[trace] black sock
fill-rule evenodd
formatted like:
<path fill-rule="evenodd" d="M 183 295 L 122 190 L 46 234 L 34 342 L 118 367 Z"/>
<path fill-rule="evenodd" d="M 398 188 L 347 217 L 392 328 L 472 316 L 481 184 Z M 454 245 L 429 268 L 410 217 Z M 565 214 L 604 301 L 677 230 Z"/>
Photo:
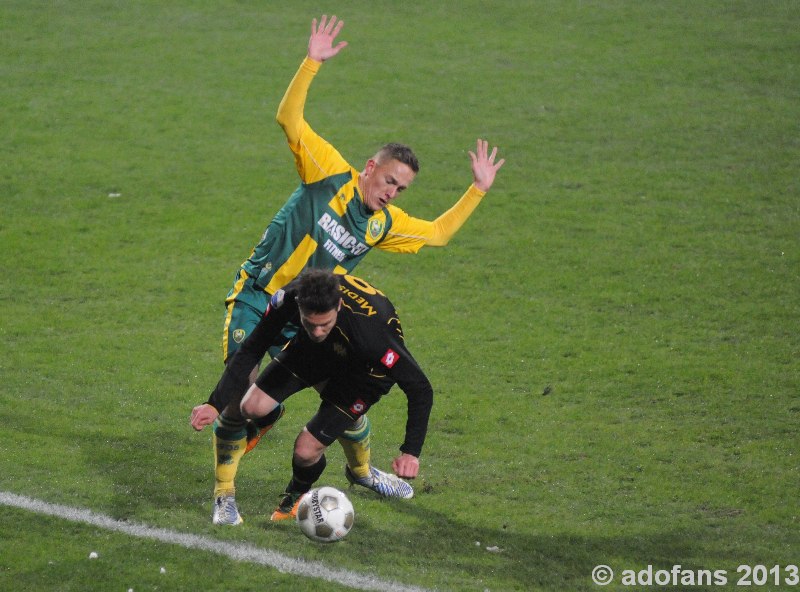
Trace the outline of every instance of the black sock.
<path fill-rule="evenodd" d="M 305 493 L 309 491 L 314 483 L 319 479 L 326 466 L 326 458 L 324 453 L 317 462 L 309 466 L 300 466 L 293 456 L 292 462 L 293 476 L 286 490 L 287 492 L 296 493 Z"/>

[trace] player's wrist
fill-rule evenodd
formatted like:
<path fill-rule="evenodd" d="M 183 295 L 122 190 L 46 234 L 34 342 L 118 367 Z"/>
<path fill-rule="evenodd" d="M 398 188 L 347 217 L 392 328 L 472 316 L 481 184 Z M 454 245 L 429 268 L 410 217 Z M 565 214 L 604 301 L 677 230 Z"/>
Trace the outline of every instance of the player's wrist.
<path fill-rule="evenodd" d="M 474 193 L 479 197 L 483 197 L 489 190 L 491 188 L 487 187 L 486 189 L 481 188 L 478 184 L 478 182 L 473 181 L 472 186 L 471 184 L 470 190 Z"/>
<path fill-rule="evenodd" d="M 410 457 L 417 460 L 417 463 L 420 455 L 420 451 L 415 449 L 408 448 L 404 445 L 400 447 L 400 458 L 406 457 Z"/>
<path fill-rule="evenodd" d="M 323 62 L 322 60 L 316 59 L 307 54 L 303 61 L 302 67 L 307 69 L 314 73 L 316 73 L 320 68 Z"/>

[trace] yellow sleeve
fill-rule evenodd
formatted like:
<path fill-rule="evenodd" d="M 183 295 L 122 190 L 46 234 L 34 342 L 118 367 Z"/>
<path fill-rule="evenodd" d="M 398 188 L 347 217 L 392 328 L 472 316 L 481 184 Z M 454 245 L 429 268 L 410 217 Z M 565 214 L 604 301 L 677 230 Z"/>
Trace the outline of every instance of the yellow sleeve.
<path fill-rule="evenodd" d="M 392 223 L 383 240 L 377 243 L 377 247 L 382 250 L 401 253 L 416 253 L 426 244 L 428 239 L 433 235 L 433 222 L 427 221 L 409 216 L 404 210 L 392 205 L 385 206 L 391 217 Z"/>
<path fill-rule="evenodd" d="M 486 193 L 476 188 L 473 183 L 467 190 L 458 201 L 447 211 L 433 221 L 433 234 L 427 239 L 426 244 L 430 246 L 445 246 L 461 227 L 475 209 Z"/>
<path fill-rule="evenodd" d="M 378 248 L 389 251 L 404 253 L 416 253 L 424 246 L 445 246 L 461 227 L 480 202 L 486 193 L 471 185 L 458 201 L 447 211 L 433 221 L 424 220 L 410 216 L 404 210 L 392 205 L 387 206 L 392 219 L 392 224 L 384 240 L 377 244 Z"/>
<path fill-rule="evenodd" d="M 336 149 L 313 130 L 304 118 L 304 107 L 310 85 L 320 68 L 321 63 L 306 57 L 300 66 L 286 91 L 277 111 L 276 119 L 285 134 L 290 148 L 294 155 L 297 171 L 304 183 L 312 183 L 329 176 L 350 170 L 350 166 Z"/>
<path fill-rule="evenodd" d="M 276 120 L 283 129 L 290 146 L 298 145 L 304 127 L 308 125 L 304 119 L 304 106 L 311 83 L 321 67 L 321 63 L 306 57 L 300 66 L 280 102 L 276 116 Z"/>

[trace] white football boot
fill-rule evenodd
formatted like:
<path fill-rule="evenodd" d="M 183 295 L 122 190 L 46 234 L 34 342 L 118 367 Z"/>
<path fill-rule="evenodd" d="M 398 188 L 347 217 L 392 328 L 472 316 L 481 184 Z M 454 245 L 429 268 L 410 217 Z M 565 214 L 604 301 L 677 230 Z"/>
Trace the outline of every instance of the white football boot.
<path fill-rule="evenodd" d="M 349 467 L 345 465 L 345 475 L 350 484 L 357 484 L 372 490 L 384 497 L 396 497 L 405 499 L 409 499 L 413 497 L 414 493 L 413 487 L 407 482 L 393 474 L 382 471 L 374 467 L 370 467 L 370 475 L 363 478 L 356 478 L 352 473 Z"/>

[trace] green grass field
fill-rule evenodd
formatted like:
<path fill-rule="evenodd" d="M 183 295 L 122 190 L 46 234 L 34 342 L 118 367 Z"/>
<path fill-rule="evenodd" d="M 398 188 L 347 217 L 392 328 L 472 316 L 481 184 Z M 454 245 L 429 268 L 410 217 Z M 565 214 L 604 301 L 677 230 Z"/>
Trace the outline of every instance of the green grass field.
<path fill-rule="evenodd" d="M 293 2 L 51 2 L 7 0 L 0 5 L 0 156 L 0 340 L 0 492 L 92 511 L 115 519 L 260 548 L 416 588 L 459 591 L 736 590 L 738 565 L 780 566 L 779 576 L 749 590 L 793 590 L 785 565 L 800 565 L 800 168 L 800 4 L 789 1 L 457 1 L 403 5 L 387 1 Z M 221 372 L 222 302 L 237 268 L 298 181 L 274 113 L 305 51 L 311 18 L 325 10 L 344 18 L 347 49 L 324 67 L 311 89 L 305 117 L 357 167 L 387 140 L 407 141 L 419 155 L 423 170 L 398 204 L 416 217 L 433 218 L 453 203 L 472 180 L 467 153 L 479 135 L 498 145 L 507 162 L 483 204 L 446 249 L 424 249 L 417 257 L 371 253 L 356 272 L 385 291 L 400 309 L 409 344 L 435 385 L 436 401 L 413 501 L 387 501 L 350 489 L 357 525 L 344 542 L 326 547 L 309 542 L 291 525 L 266 522 L 288 476 L 292 440 L 318 404 L 315 393 L 298 394 L 268 442 L 242 462 L 237 495 L 246 523 L 235 530 L 210 525 L 212 472 L 209 430 L 198 434 L 187 425 L 191 407 L 204 400 Z M 345 590 L 349 587 L 0 504 L 0 591 Z M 403 436 L 405 398 L 398 389 L 372 410 L 374 463 L 387 468 Z M 728 585 L 625 586 L 623 570 L 668 570 L 678 564 L 689 570 L 727 570 Z M 322 483 L 346 489 L 341 449 L 332 446 Z M 590 577 L 600 563 L 617 572 L 612 584 L 601 589 Z"/>

